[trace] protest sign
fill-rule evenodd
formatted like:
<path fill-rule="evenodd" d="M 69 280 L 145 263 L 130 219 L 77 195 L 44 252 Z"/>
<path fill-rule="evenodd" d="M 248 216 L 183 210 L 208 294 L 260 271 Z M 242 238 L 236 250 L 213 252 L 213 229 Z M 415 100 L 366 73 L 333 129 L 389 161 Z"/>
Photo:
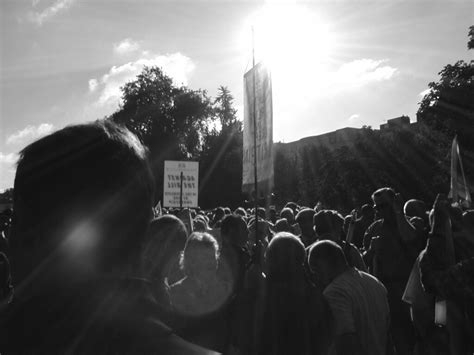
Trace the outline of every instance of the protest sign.
<path fill-rule="evenodd" d="M 163 207 L 198 207 L 198 190 L 199 168 L 199 163 L 191 161 L 165 161 L 164 170 L 164 180 L 163 203 Z"/>

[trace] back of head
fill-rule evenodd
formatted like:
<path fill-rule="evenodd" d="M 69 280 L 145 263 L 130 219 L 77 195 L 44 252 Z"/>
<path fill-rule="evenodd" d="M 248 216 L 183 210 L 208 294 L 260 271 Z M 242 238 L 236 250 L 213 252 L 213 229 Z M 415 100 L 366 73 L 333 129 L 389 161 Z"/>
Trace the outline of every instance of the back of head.
<path fill-rule="evenodd" d="M 215 272 L 217 269 L 219 257 L 219 249 L 218 244 L 214 237 L 208 233 L 193 232 L 188 238 L 181 256 L 181 266 L 184 272 L 188 276 L 199 277 L 206 273 Z"/>
<path fill-rule="evenodd" d="M 327 240 L 319 241 L 312 245 L 309 251 L 308 258 L 308 262 L 311 272 L 318 274 L 317 278 L 321 280 L 323 288 L 328 285 L 341 271 L 347 268 L 348 264 L 343 251 L 341 247 L 333 241 Z"/>
<path fill-rule="evenodd" d="M 342 230 L 344 222 L 344 218 L 336 211 L 332 210 L 322 210 L 315 214 L 313 220 L 314 225 L 316 233 L 320 236 L 327 234 L 331 234 L 335 236 L 339 236 Z"/>
<path fill-rule="evenodd" d="M 299 223 L 301 225 L 308 225 L 306 224 L 312 225 L 313 223 L 313 218 L 315 214 L 315 211 L 312 209 L 306 208 L 298 212 L 295 219 L 297 223 Z"/>
<path fill-rule="evenodd" d="M 238 207 L 234 212 L 234 214 L 237 214 L 243 217 L 247 217 L 247 214 L 244 208 L 242 207 Z"/>
<path fill-rule="evenodd" d="M 297 213 L 298 205 L 294 202 L 293 202 L 289 201 L 291 202 L 286 203 L 284 207 L 285 208 L 290 208 L 293 212 L 293 214 L 296 214 Z"/>
<path fill-rule="evenodd" d="M 294 213 L 292 209 L 287 207 L 286 207 L 281 210 L 280 215 L 281 218 L 286 218 L 288 221 L 288 223 L 293 224 L 294 222 Z"/>
<path fill-rule="evenodd" d="M 287 220 L 288 219 L 282 218 L 278 220 L 277 220 L 274 227 L 275 232 L 291 232 L 291 228 Z"/>
<path fill-rule="evenodd" d="M 405 203 L 404 208 L 404 212 L 405 216 L 410 217 L 419 217 L 426 221 L 427 218 L 427 213 L 428 209 L 425 202 L 420 200 L 414 199 L 410 199 Z"/>
<path fill-rule="evenodd" d="M 143 259 L 142 261 L 145 275 L 152 277 L 161 276 L 168 276 L 163 274 L 172 263 L 177 263 L 180 252 L 183 250 L 187 239 L 187 232 L 186 227 L 180 219 L 173 215 L 164 215 L 153 220 L 150 224 L 143 250 Z"/>
<path fill-rule="evenodd" d="M 363 219 L 368 219 L 373 220 L 374 218 L 374 211 L 372 205 L 366 204 L 364 204 L 361 208 L 361 217 L 365 218 Z"/>
<path fill-rule="evenodd" d="M 388 187 L 384 187 L 377 190 L 372 194 L 372 198 L 373 200 L 376 198 L 383 198 L 387 199 L 388 200 L 386 201 L 391 203 L 395 198 L 395 192 L 392 188 Z"/>
<path fill-rule="evenodd" d="M 305 251 L 303 243 L 299 239 L 299 238 L 290 233 L 284 232 L 280 232 L 275 235 L 269 244 L 265 255 L 268 278 L 271 281 L 291 281 L 295 279 L 295 276 L 303 276 L 304 271 L 303 267 L 305 255 Z"/>
<path fill-rule="evenodd" d="M 54 254 L 72 262 L 82 259 L 82 264 L 105 270 L 131 263 L 138 255 L 139 249 L 152 215 L 154 185 L 145 150 L 136 137 L 126 129 L 106 120 L 92 123 L 67 127 L 37 141 L 28 146 L 21 152 L 16 173 L 14 189 L 14 212 L 12 233 L 10 238 L 12 253 L 12 269 L 18 280 L 32 272 L 40 262 L 49 259 Z"/>
<path fill-rule="evenodd" d="M 223 244 L 233 244 L 241 247 L 245 245 L 248 240 L 248 230 L 247 225 L 242 216 L 235 214 L 226 216 L 222 221 L 221 226 L 221 233 Z"/>

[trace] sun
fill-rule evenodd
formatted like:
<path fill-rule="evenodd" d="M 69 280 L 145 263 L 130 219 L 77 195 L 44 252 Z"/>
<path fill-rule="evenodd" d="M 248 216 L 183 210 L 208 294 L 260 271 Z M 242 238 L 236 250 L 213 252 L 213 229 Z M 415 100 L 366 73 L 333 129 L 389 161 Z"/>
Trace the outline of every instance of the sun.
<path fill-rule="evenodd" d="M 332 30 L 330 25 L 321 18 L 318 13 L 301 4 L 286 1 L 275 3 L 268 2 L 245 22 L 241 38 L 241 46 L 250 62 L 254 51 L 255 63 L 262 62 L 270 69 L 272 77 L 274 137 L 286 137 L 291 123 L 290 118 L 305 110 L 314 99 L 316 93 L 325 91 L 330 83 L 331 71 L 336 61 L 335 56 L 337 37 Z M 247 70 L 252 66 L 247 65 Z"/>
<path fill-rule="evenodd" d="M 273 75 L 283 75 L 287 73 L 293 75 L 302 75 L 310 71 L 321 71 L 329 61 L 334 44 L 334 39 L 328 25 L 323 22 L 316 14 L 304 6 L 292 3 L 267 3 L 250 18 L 247 25 L 253 33 L 253 43 L 256 61 L 262 61 L 271 68 Z"/>

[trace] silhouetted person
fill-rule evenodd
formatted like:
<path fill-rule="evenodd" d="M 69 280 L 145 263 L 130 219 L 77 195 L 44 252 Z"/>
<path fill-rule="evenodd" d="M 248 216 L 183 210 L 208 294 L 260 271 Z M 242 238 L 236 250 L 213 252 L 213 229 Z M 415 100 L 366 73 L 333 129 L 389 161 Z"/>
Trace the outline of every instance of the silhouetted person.
<path fill-rule="evenodd" d="M 316 211 L 306 208 L 300 211 L 299 211 L 295 219 L 299 226 L 301 231 L 301 233 L 299 236 L 305 247 L 310 245 L 316 241 L 317 237 L 313 227 L 313 217 Z"/>
<path fill-rule="evenodd" d="M 332 241 L 326 240 L 317 242 L 309 250 L 309 265 L 311 272 L 315 274 L 315 278 L 324 289 L 323 293 L 331 308 L 335 324 L 335 347 L 337 355 L 351 354 L 360 355 L 378 355 L 391 354 L 393 350 L 390 339 L 390 315 L 386 289 L 375 277 L 349 266 L 347 262 L 341 247 Z"/>
<path fill-rule="evenodd" d="M 304 246 L 297 236 L 283 232 L 277 234 L 269 244 L 266 254 L 266 264 L 267 274 L 265 285 L 264 303 L 260 311 L 263 312 L 261 344 L 259 348 L 259 354 L 269 354 L 274 355 L 283 354 L 327 354 L 332 338 L 332 318 L 327 304 L 320 293 L 307 279 L 304 268 L 305 252 Z"/>
<path fill-rule="evenodd" d="M 223 351 L 226 344 L 228 328 L 225 320 L 226 312 L 226 307 L 230 300 L 231 294 L 231 285 L 219 278 L 217 273 L 220 255 L 218 244 L 214 237 L 207 233 L 194 232 L 188 238 L 181 256 L 180 264 L 184 273 L 185 277 L 169 287 L 169 294 L 172 305 L 179 318 L 173 326 L 179 335 L 192 342 L 216 350 Z"/>
<path fill-rule="evenodd" d="M 143 250 L 142 263 L 143 274 L 145 278 L 151 282 L 153 293 L 162 312 L 162 321 L 168 321 L 171 316 L 171 306 L 168 294 L 169 285 L 181 279 L 183 275 L 179 267 L 179 260 L 181 251 L 183 250 L 187 239 L 187 231 L 185 225 L 180 219 L 173 215 L 164 215 L 153 220 L 148 230 Z"/>
<path fill-rule="evenodd" d="M 361 213 L 360 217 L 356 220 L 354 228 L 354 232 L 352 242 L 357 248 L 362 249 L 363 247 L 363 243 L 364 235 L 367 229 L 374 221 L 374 215 L 373 206 L 366 204 L 361 207 Z"/>
<path fill-rule="evenodd" d="M 368 229 L 364 238 L 370 241 L 370 246 L 366 255 L 370 256 L 365 260 L 372 260 L 369 264 L 371 268 L 371 273 L 384 284 L 387 289 L 390 309 L 392 317 L 392 331 L 393 339 L 398 355 L 411 354 L 415 340 L 415 333 L 411 321 L 408 305 L 401 300 L 413 265 L 420 251 L 416 231 L 406 218 L 402 210 L 403 206 L 400 195 L 396 195 L 392 188 L 383 188 L 374 192 L 372 196 L 377 220 Z"/>
<path fill-rule="evenodd" d="M 342 216 L 334 210 L 322 210 L 315 214 L 313 218 L 314 228 L 318 238 L 318 240 L 330 240 L 335 242 L 341 246 L 349 265 L 357 268 L 362 271 L 367 271 L 367 268 L 358 249 L 352 244 L 341 239 L 343 223 L 344 221 Z"/>
<path fill-rule="evenodd" d="M 106 120 L 93 123 L 67 127 L 37 141 L 28 146 L 21 152 L 14 183 L 14 212 L 10 239 L 12 272 L 16 295 L 8 309 L 0 315 L 0 351 L 6 353 L 76 353 L 131 354 L 156 353 L 167 354 L 206 353 L 177 336 L 157 318 L 157 308 L 148 281 L 137 277 L 142 247 L 152 214 L 154 181 L 146 158 L 145 149 L 129 131 Z"/>

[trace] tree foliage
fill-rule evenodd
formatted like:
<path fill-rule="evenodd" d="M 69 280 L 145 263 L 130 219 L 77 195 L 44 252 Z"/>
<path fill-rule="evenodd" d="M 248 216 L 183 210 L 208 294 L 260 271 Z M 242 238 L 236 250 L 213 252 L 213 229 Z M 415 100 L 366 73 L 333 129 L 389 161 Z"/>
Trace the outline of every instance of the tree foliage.
<path fill-rule="evenodd" d="M 122 94 L 123 103 L 120 109 L 111 116 L 111 120 L 124 125 L 134 132 L 149 150 L 153 170 L 155 175 L 158 198 L 161 198 L 163 183 L 164 160 L 198 159 L 202 149 L 202 144 L 209 125 L 213 118 L 213 108 L 210 100 L 205 92 L 201 90 L 191 90 L 183 86 L 179 87 L 174 86 L 171 79 L 158 67 L 145 67 L 135 80 L 126 84 L 122 89 Z"/>

